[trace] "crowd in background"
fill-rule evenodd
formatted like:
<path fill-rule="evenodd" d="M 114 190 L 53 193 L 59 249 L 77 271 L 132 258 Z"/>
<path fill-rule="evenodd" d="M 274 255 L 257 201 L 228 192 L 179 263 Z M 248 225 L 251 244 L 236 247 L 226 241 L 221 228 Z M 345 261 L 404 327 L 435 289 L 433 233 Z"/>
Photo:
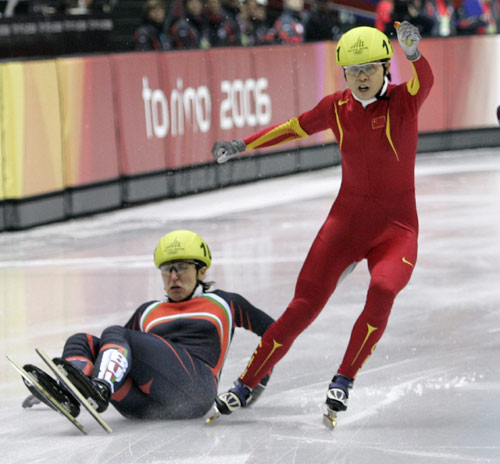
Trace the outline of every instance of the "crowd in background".
<path fill-rule="evenodd" d="M 406 20 L 419 27 L 422 36 L 439 36 L 485 34 L 494 34 L 500 31 L 500 0 L 381 0 L 377 5 L 375 26 L 379 29 L 389 34 L 394 31 L 393 20 Z"/>
<path fill-rule="evenodd" d="M 375 12 L 362 12 L 349 7 L 349 2 L 338 3 L 332 0 L 144 0 L 142 23 L 134 33 L 134 46 L 137 50 L 202 49 L 225 46 L 251 46 L 271 44 L 298 43 L 315 41 L 336 40 L 346 31 L 356 26 L 363 25 L 375 26 L 392 37 L 394 33 L 393 22 L 407 20 L 418 26 L 423 37 L 441 37 L 470 34 L 494 34 L 500 32 L 500 0 L 379 0 Z M 30 15 L 111 13 L 120 0 L 0 0 L 1 7 L 0 18 L 26 14 Z"/>
<path fill-rule="evenodd" d="M 242 2 L 238 0 L 173 0 L 166 5 L 163 0 L 149 0 L 145 3 L 143 24 L 135 32 L 136 48 L 140 50 L 208 48 L 226 46 L 250 46 L 285 43 L 300 43 L 305 41 L 332 40 L 337 38 L 346 30 L 353 26 L 343 19 L 338 10 L 330 8 L 328 0 L 315 0 L 314 8 L 307 8 L 303 0 L 284 0 L 280 6 L 268 4 L 268 0 L 246 0 Z"/>
<path fill-rule="evenodd" d="M 208 48 L 226 46 L 251 46 L 271 44 L 287 44 L 338 39 L 346 30 L 358 25 L 373 25 L 391 36 L 394 32 L 393 22 L 407 20 L 418 26 L 423 37 L 442 37 L 469 34 L 492 34 L 500 32 L 500 0 L 381 0 L 377 6 L 375 18 L 361 17 L 344 5 L 330 0 L 166 0 L 147 0 L 144 6 L 144 16 L 142 24 L 135 33 L 134 39 L 137 50 L 155 50 Z"/>

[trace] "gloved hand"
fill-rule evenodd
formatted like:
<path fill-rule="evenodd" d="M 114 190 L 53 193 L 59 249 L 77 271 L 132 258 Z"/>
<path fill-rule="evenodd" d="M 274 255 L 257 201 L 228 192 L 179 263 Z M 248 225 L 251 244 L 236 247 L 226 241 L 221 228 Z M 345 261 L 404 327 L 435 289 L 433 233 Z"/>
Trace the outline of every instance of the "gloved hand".
<path fill-rule="evenodd" d="M 414 61 L 420 58 L 420 53 L 418 49 L 418 45 L 421 39 L 421 36 L 418 28 L 407 21 L 400 23 L 396 21 L 394 24 L 397 34 L 398 40 L 403 50 L 407 57 L 409 61 Z"/>
<path fill-rule="evenodd" d="M 241 139 L 236 139 L 231 142 L 227 141 L 217 141 L 213 146 L 211 151 L 213 155 L 216 159 L 219 164 L 221 164 L 236 156 L 240 153 L 246 151 L 246 145 Z"/>

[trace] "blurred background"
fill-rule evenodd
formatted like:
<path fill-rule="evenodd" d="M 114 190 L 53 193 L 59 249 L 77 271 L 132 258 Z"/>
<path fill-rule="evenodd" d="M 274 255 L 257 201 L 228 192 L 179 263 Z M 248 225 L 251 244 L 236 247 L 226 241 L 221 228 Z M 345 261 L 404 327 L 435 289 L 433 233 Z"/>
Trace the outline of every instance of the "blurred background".
<path fill-rule="evenodd" d="M 393 33 L 393 20 L 409 20 L 418 25 L 424 37 L 441 37 L 496 34 L 499 28 L 500 4 L 497 0 L 230 0 L 8 0 L 0 2 L 0 36 L 10 38 L 0 51 L 2 57 L 42 56 L 86 52 L 117 52 L 134 50 L 166 50 L 296 43 L 335 40 L 345 31 L 355 26 L 364 25 L 375 26 L 389 34 Z"/>

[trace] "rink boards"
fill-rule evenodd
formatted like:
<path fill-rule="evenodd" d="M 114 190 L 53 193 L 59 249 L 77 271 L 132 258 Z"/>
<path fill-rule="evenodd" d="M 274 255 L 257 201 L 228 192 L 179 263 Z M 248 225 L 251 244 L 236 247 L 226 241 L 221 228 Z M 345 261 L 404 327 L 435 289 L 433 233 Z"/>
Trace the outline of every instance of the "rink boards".
<path fill-rule="evenodd" d="M 319 168 L 339 163 L 338 151 L 332 134 L 328 131 L 282 147 L 250 152 L 237 162 L 219 166 L 213 163 L 210 149 L 215 140 L 240 138 L 269 125 L 278 123 L 311 108 L 325 95 L 345 86 L 342 70 L 334 64 L 334 42 L 324 42 L 290 47 L 231 48 L 202 51 L 115 54 L 102 56 L 61 58 L 49 60 L 7 62 L 0 64 L 0 230 L 16 230 L 153 200 L 176 197 L 245 182 Z M 500 135 L 495 113 L 500 100 L 500 83 L 496 77 L 500 60 L 491 60 L 491 56 L 500 56 L 500 36 L 449 38 L 422 41 L 421 49 L 432 64 L 436 83 L 420 114 L 420 151 L 442 150 L 500 145 Z M 411 76 L 410 66 L 396 45 L 391 67 L 393 83 L 403 82 Z"/>

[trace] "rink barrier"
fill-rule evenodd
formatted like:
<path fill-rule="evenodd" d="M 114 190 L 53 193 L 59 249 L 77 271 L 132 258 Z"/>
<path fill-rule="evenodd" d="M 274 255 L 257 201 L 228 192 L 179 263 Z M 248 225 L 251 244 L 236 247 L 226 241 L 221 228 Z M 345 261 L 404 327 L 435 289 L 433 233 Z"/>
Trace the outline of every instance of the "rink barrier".
<path fill-rule="evenodd" d="M 343 72 L 334 62 L 335 42 L 298 45 L 150 53 L 129 53 L 0 63 L 0 230 L 16 230 L 146 202 L 201 192 L 236 184 L 330 166 L 339 163 L 338 149 L 329 130 L 287 145 L 254 151 L 224 165 L 217 165 L 209 152 L 214 140 L 240 138 L 265 126 L 283 121 L 313 107 L 323 96 L 345 87 Z M 495 113 L 500 100 L 500 82 L 496 79 L 485 79 L 484 69 L 488 69 L 489 57 L 500 54 L 500 36 L 428 39 L 421 43 L 421 50 L 432 64 L 436 83 L 421 111 L 419 152 L 500 145 L 500 134 Z M 392 82 L 402 82 L 411 77 L 411 68 L 397 45 L 391 67 Z"/>

